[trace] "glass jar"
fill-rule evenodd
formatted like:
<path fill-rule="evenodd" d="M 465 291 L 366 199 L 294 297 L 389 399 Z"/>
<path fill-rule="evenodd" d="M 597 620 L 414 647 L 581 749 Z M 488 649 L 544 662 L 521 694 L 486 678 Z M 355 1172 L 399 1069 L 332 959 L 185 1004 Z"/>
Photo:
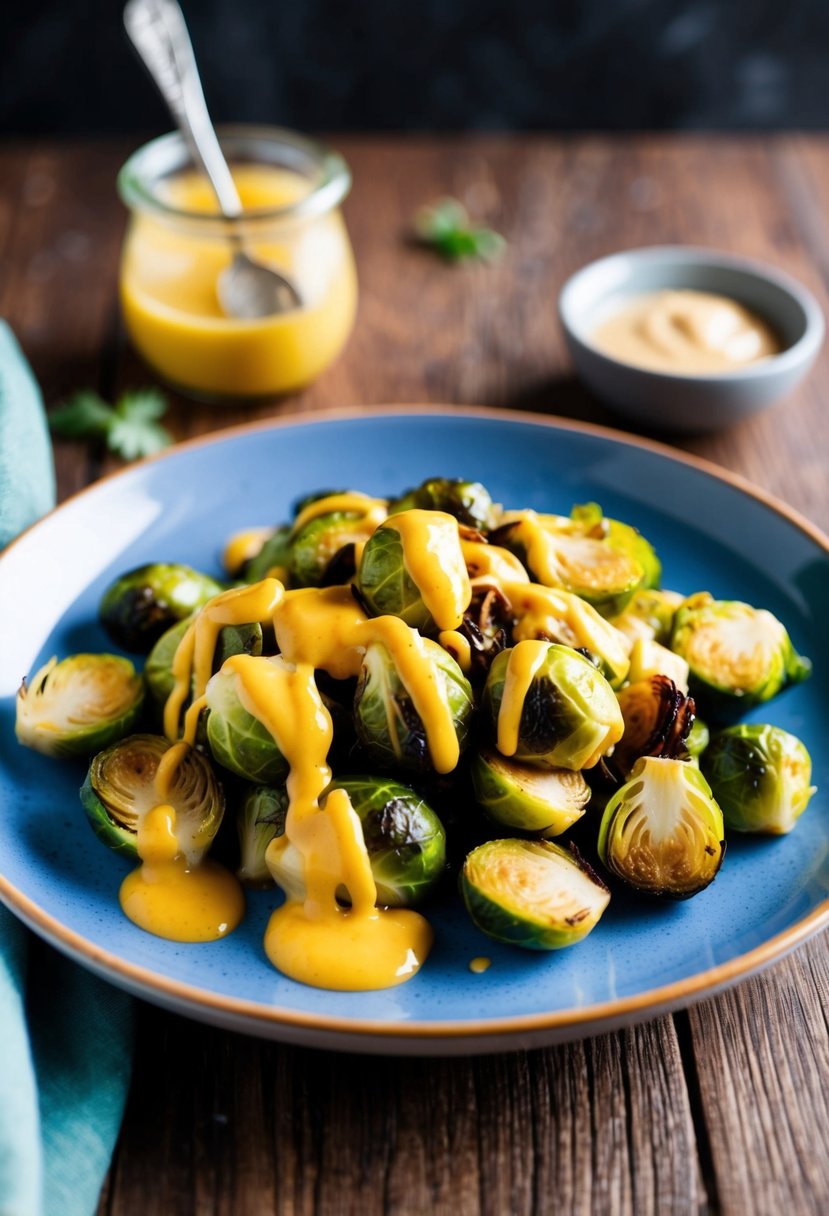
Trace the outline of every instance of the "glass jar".
<path fill-rule="evenodd" d="M 316 378 L 340 353 L 352 329 L 357 303 L 357 282 L 351 246 L 339 208 L 352 183 L 349 169 L 341 156 L 296 133 L 269 127 L 229 127 L 217 132 L 245 208 L 243 216 L 230 224 L 217 214 L 218 208 L 206 178 L 195 169 L 184 139 L 177 132 L 155 139 L 134 153 L 120 171 L 117 189 L 132 214 L 123 246 L 120 275 L 121 304 L 128 332 L 137 351 L 170 385 L 197 396 L 217 400 L 265 397 L 297 390 Z M 216 290 L 217 277 L 232 260 L 231 230 L 240 237 L 246 253 L 283 273 L 298 290 L 302 307 L 258 319 L 230 318 L 221 311 Z"/>

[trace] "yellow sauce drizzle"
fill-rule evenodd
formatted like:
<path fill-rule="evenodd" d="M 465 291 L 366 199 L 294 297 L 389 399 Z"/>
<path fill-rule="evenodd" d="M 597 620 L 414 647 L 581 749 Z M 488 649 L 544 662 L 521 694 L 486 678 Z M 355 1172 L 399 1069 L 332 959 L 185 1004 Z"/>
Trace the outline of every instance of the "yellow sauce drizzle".
<path fill-rule="evenodd" d="M 525 698 L 534 677 L 544 660 L 549 645 L 547 641 L 525 640 L 516 644 L 512 649 L 507 667 L 497 725 L 497 749 L 506 757 L 514 755 L 517 750 L 520 724 Z"/>
<path fill-rule="evenodd" d="M 248 529 L 235 534 L 228 540 L 223 552 L 223 565 L 228 574 L 233 578 L 237 575 L 247 561 L 258 554 L 267 540 L 274 535 L 275 528 L 264 528 Z"/>
<path fill-rule="evenodd" d="M 530 578 L 520 560 L 508 550 L 483 542 L 461 539 L 462 550 L 469 574 L 472 579 L 485 578 L 495 581 L 498 585 L 514 583 L 529 584 Z"/>
<path fill-rule="evenodd" d="M 584 586 L 586 576 L 599 587 L 618 582 L 620 562 L 625 561 L 599 538 L 582 535 L 568 535 L 564 529 L 573 527 L 573 521 L 553 516 L 540 516 L 532 510 L 516 514 L 512 522 L 512 535 L 526 551 L 528 565 L 540 583 L 554 587 L 562 584 Z"/>
<path fill-rule="evenodd" d="M 488 970 L 491 965 L 491 958 L 481 956 L 472 959 L 469 964 L 469 970 L 475 974 L 481 974 Z"/>
<path fill-rule="evenodd" d="M 387 516 L 387 502 L 383 499 L 376 499 L 356 491 L 345 492 L 327 495 L 308 504 L 299 512 L 292 525 L 294 535 L 313 520 L 323 515 L 336 512 L 361 514 L 375 529 Z"/>
<path fill-rule="evenodd" d="M 440 633 L 438 637 L 439 644 L 456 660 L 462 671 L 466 674 L 471 670 L 472 662 L 472 651 L 471 646 L 467 638 L 459 632 L 452 630 L 445 630 Z"/>
<path fill-rule="evenodd" d="M 401 539 L 405 569 L 420 591 L 424 603 L 439 630 L 456 630 L 463 620 L 463 613 L 470 603 L 471 589 L 463 553 L 459 542 L 458 523 L 454 517 L 444 512 L 413 509 L 389 517 L 384 526 L 397 532 Z"/>

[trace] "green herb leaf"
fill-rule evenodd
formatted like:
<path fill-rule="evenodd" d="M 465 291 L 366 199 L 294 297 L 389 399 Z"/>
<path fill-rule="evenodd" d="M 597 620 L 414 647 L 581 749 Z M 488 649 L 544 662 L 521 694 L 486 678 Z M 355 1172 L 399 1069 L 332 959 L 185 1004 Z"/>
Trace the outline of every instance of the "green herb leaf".
<path fill-rule="evenodd" d="M 49 421 L 52 431 L 65 438 L 103 442 L 110 451 L 130 461 L 152 454 L 172 444 L 172 435 L 157 421 L 167 410 L 167 400 L 159 390 L 152 388 L 125 391 L 112 408 L 93 390 L 82 390 L 50 414 Z"/>
<path fill-rule="evenodd" d="M 467 211 L 458 200 L 447 198 L 420 210 L 415 217 L 414 228 L 418 239 L 448 261 L 457 261 L 470 258 L 492 261 L 502 254 L 506 246 L 506 241 L 500 234 L 488 228 L 471 226 Z"/>

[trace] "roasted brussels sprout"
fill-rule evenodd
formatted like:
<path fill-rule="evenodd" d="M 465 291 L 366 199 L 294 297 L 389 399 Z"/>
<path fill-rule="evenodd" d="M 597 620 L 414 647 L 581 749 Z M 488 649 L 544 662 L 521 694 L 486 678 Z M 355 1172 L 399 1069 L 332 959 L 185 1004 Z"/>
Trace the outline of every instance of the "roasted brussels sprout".
<path fill-rule="evenodd" d="M 320 586 L 326 582 L 326 576 L 329 566 L 343 549 L 364 543 L 374 530 L 376 523 L 373 519 L 355 512 L 334 511 L 313 518 L 292 535 L 290 553 L 290 573 L 292 585 L 297 587 Z"/>
<path fill-rule="evenodd" d="M 609 890 L 583 861 L 550 841 L 503 839 L 486 842 L 475 849 L 466 857 L 460 880 L 462 896 L 473 921 L 479 929 L 499 941 L 529 949 L 550 950 L 572 945 L 581 940 L 594 928 L 611 899 Z"/>
<path fill-rule="evenodd" d="M 246 582 L 254 583 L 273 574 L 283 580 L 291 566 L 291 529 L 287 524 L 277 528 L 265 541 L 258 553 L 247 561 L 242 568 L 241 576 Z"/>
<path fill-rule="evenodd" d="M 569 647 L 552 643 L 524 641 L 499 654 L 493 662 L 483 693 L 482 707 L 500 752 L 516 761 L 546 768 L 562 767 L 577 770 L 591 767 L 621 738 L 624 724 L 617 699 L 607 681 L 588 659 Z M 504 705 L 505 685 L 528 664 L 532 673 L 521 705 L 511 696 L 509 705 Z"/>
<path fill-rule="evenodd" d="M 782 623 L 769 612 L 738 601 L 716 601 L 707 593 L 699 593 L 686 600 L 677 612 L 670 646 L 688 662 L 690 670 L 690 688 L 706 716 L 715 721 L 727 720 L 755 705 L 768 701 L 789 684 L 800 682 L 810 674 L 811 662 L 797 654 Z"/>
<path fill-rule="evenodd" d="M 288 763 L 267 728 L 247 711 L 239 697 L 239 677 L 231 670 L 223 669 L 211 677 L 206 690 L 208 712 L 206 730 L 207 742 L 213 759 L 219 764 L 240 776 L 257 784 L 276 785 L 285 780 L 288 773 Z"/>
<path fill-rule="evenodd" d="M 411 627 L 427 633 L 456 628 L 470 602 L 471 592 L 456 521 L 446 513 L 418 511 L 416 516 L 411 513 L 391 516 L 379 526 L 365 545 L 359 567 L 357 585 L 361 600 L 370 616 L 392 615 L 401 618 Z M 429 585 L 434 576 L 432 564 L 420 569 L 408 559 L 409 539 L 405 524 L 417 520 L 416 541 L 426 540 L 425 546 L 432 561 L 436 561 L 451 593 L 448 608 L 454 619 L 435 622 L 429 603 L 434 587 Z M 441 611 L 433 609 L 439 618 Z"/>
<path fill-rule="evenodd" d="M 601 616 L 595 608 L 575 594 L 561 589 L 543 588 L 536 585 L 521 586 L 510 588 L 512 610 L 518 619 L 513 631 L 513 641 L 540 639 L 561 643 L 572 648 L 587 651 L 613 688 L 618 688 L 630 673 L 629 642 L 617 629 Z"/>
<path fill-rule="evenodd" d="M 645 588 L 635 592 L 622 613 L 612 619 L 612 624 L 634 642 L 641 637 L 666 645 L 670 640 L 676 610 L 684 601 L 685 597 L 676 592 L 651 588 Z"/>
<path fill-rule="evenodd" d="M 397 513 L 414 508 L 444 512 L 455 517 L 460 523 L 484 534 L 495 525 L 498 513 L 489 493 L 481 483 L 445 478 L 432 478 L 426 480 L 418 487 L 409 491 L 389 504 L 389 513 Z"/>
<path fill-rule="evenodd" d="M 687 661 L 682 657 L 654 640 L 641 636 L 635 640 L 631 649 L 628 676 L 629 682 L 639 682 L 660 674 L 670 678 L 680 691 L 687 695 L 689 688 L 689 669 Z"/>
<path fill-rule="evenodd" d="M 144 680 L 150 695 L 158 705 L 163 706 L 173 689 L 175 681 L 172 672 L 172 664 L 177 649 L 189 626 L 196 617 L 192 616 L 169 628 L 155 644 L 147 658 L 144 668 Z M 238 626 L 225 626 L 220 632 L 214 656 L 213 671 L 218 671 L 227 658 L 236 654 L 260 655 L 262 651 L 263 637 L 261 624 L 255 623 Z"/>
<path fill-rule="evenodd" d="M 601 822 L 598 845 L 600 859 L 609 872 L 643 894 L 683 899 L 693 896 L 710 884 L 719 870 L 725 850 L 723 816 L 707 782 L 697 767 L 685 760 L 644 756 L 636 764 L 627 783 L 620 787 L 607 803 Z"/>
<path fill-rule="evenodd" d="M 446 835 L 440 819 L 427 803 L 411 788 L 394 780 L 365 775 L 342 777 L 333 781 L 327 790 L 344 789 L 362 825 L 364 839 L 377 889 L 377 903 L 384 906 L 414 906 L 427 896 L 443 876 L 446 856 Z"/>
<path fill-rule="evenodd" d="M 624 522 L 606 517 L 598 503 L 590 503 L 574 506 L 571 513 L 573 521 L 605 537 L 611 547 L 635 560 L 641 566 L 643 573 L 641 588 L 645 590 L 659 588 L 661 579 L 661 564 L 652 545 L 635 527 Z"/>
<path fill-rule="evenodd" d="M 776 726 L 761 724 L 742 724 L 727 729 L 716 735 L 702 756 L 700 764 L 722 809 L 726 827 L 738 831 L 781 835 L 790 831 L 806 808 L 816 788 L 811 785 L 811 759 L 805 745 L 795 736 Z"/>
<path fill-rule="evenodd" d="M 485 749 L 474 758 L 471 767 L 471 778 L 477 802 L 492 820 L 507 827 L 548 837 L 558 836 L 574 824 L 584 813 L 592 792 L 581 773 L 567 769 L 543 769 L 505 759 L 494 749 Z"/>
<path fill-rule="evenodd" d="M 193 748 L 186 749 L 175 770 L 169 788 L 161 800 L 157 794 L 155 780 L 160 761 L 171 745 L 165 737 L 146 734 L 136 734 L 119 741 L 94 757 L 80 792 L 81 801 L 91 825 L 100 839 L 112 849 L 132 857 L 137 856 L 136 845 L 138 827 L 141 817 L 162 801 L 171 805 L 176 813 L 176 835 L 181 850 L 194 865 L 209 848 L 220 826 L 224 811 L 224 796 L 206 758 Z"/>
<path fill-rule="evenodd" d="M 409 772 L 432 772 L 426 729 L 403 682 L 390 652 L 382 643 L 374 642 L 367 647 L 355 693 L 354 714 L 357 736 L 371 762 L 384 771 L 398 769 Z M 467 744 L 473 709 L 472 691 L 457 662 L 436 643 L 423 638 L 420 643 L 433 663 L 436 677 L 443 684 L 461 753 Z"/>
<path fill-rule="evenodd" d="M 709 744 L 710 738 L 710 732 L 705 722 L 696 715 L 685 741 L 686 751 L 692 760 L 697 761 Z"/>
<path fill-rule="evenodd" d="M 99 608 L 99 619 L 112 640 L 125 649 L 135 653 L 146 654 L 162 634 L 175 623 L 187 617 L 225 589 L 220 582 L 185 565 L 172 563 L 154 563 L 139 567 L 117 578 L 104 593 Z"/>
<path fill-rule="evenodd" d="M 28 684 L 24 681 L 16 697 L 16 734 L 19 742 L 44 754 L 56 757 L 87 757 L 133 730 L 141 713 L 144 697 L 143 681 L 128 659 L 107 654 L 82 653 L 58 661 L 54 657 L 38 670 Z"/>
<path fill-rule="evenodd" d="M 608 766 L 622 781 L 627 780 L 636 761 L 643 756 L 661 756 L 684 759 L 687 754 L 686 740 L 694 721 L 694 702 L 680 691 L 668 676 L 656 675 L 628 686 L 617 695 L 624 722 L 624 732 L 608 761 Z"/>
<path fill-rule="evenodd" d="M 267 848 L 273 839 L 284 834 L 289 799 L 285 786 L 246 785 L 243 789 L 237 806 L 236 823 L 240 853 L 240 861 L 236 876 L 248 886 L 257 887 L 270 886 L 273 880 L 265 859 Z"/>

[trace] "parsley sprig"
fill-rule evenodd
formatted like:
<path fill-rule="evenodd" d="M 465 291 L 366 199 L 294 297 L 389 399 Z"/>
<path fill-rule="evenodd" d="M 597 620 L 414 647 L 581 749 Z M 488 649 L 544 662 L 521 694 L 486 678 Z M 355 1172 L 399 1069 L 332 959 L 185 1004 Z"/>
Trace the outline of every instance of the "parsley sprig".
<path fill-rule="evenodd" d="M 501 255 L 507 245 L 503 236 L 489 228 L 473 226 L 465 207 L 457 199 L 445 198 L 432 205 L 421 208 L 415 216 L 414 228 L 418 240 L 431 248 L 447 261 L 459 261 L 470 257 L 492 262 Z"/>
<path fill-rule="evenodd" d="M 159 451 L 173 443 L 171 433 L 158 421 L 166 412 L 168 403 L 163 393 L 153 387 L 124 391 L 112 407 L 94 390 L 87 389 L 79 391 L 49 415 L 49 424 L 53 432 L 63 438 L 81 440 L 102 444 L 110 451 L 129 462 Z"/>

